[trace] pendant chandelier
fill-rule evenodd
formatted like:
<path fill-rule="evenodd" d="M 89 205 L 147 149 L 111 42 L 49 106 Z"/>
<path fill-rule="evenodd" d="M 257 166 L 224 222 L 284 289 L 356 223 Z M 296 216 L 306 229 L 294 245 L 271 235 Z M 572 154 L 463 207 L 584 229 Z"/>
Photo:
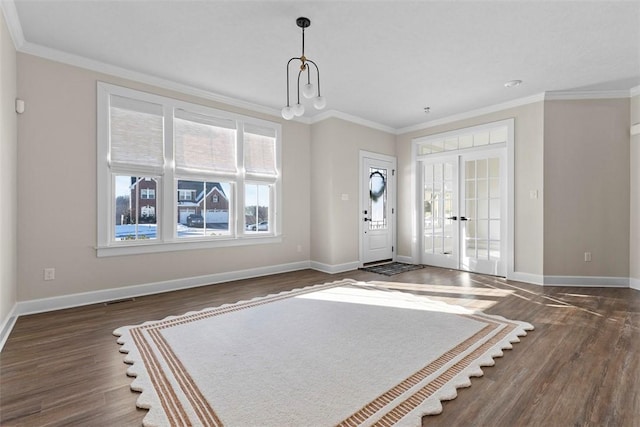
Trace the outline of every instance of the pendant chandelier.
<path fill-rule="evenodd" d="M 320 92 L 320 86 L 319 69 L 315 62 L 305 57 L 304 44 L 304 30 L 310 26 L 310 20 L 305 17 L 299 17 L 296 21 L 297 26 L 302 29 L 302 55 L 299 57 L 293 57 L 287 63 L 287 103 L 281 112 L 284 119 L 289 120 L 296 116 L 303 116 L 305 109 L 300 100 L 300 91 L 301 77 L 304 79 L 306 72 L 306 85 L 303 80 L 302 94 L 306 98 L 313 98 L 313 105 L 318 110 L 323 109 L 326 105 L 326 101 Z M 292 107 L 290 103 L 290 66 L 293 61 L 296 64 L 295 60 L 300 61 L 300 64 L 297 79 L 297 102 Z M 315 68 L 316 86 L 311 82 L 312 78 L 311 65 Z"/>

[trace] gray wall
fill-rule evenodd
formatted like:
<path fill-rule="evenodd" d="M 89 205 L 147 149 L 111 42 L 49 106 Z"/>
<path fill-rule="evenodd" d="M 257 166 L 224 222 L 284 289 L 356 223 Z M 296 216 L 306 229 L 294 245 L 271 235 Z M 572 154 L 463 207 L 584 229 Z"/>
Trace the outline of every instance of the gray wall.
<path fill-rule="evenodd" d="M 630 274 L 632 284 L 636 289 L 640 290 L 640 134 L 636 134 L 631 137 L 630 146 L 630 173 L 631 175 L 630 184 Z M 640 94 L 631 98 L 630 119 L 631 125 L 640 124 Z"/>
<path fill-rule="evenodd" d="M 17 300 L 17 236 L 16 232 L 17 212 L 17 121 L 14 103 L 17 95 L 16 82 L 16 52 L 2 13 L 0 13 L 0 203 L 1 207 L 0 212 L 0 333 Z"/>
<path fill-rule="evenodd" d="M 544 271 L 547 276 L 572 276 L 629 277 L 629 196 L 630 192 L 629 145 L 629 99 L 546 101 L 544 112 L 544 181 L 545 185 L 544 248 Z M 592 252 L 592 262 L 584 262 L 584 252 Z"/>
<path fill-rule="evenodd" d="M 18 223 L 18 297 L 20 301 L 201 276 L 307 261 L 310 255 L 310 202 L 308 197 L 310 186 L 310 130 L 308 125 L 215 103 L 211 101 L 152 87 L 25 54 L 18 54 L 18 90 L 27 102 L 27 111 L 20 118 L 18 129 L 20 140 L 18 155 L 18 208 L 20 213 Z M 274 121 L 282 121 L 283 209 L 283 243 L 100 258 L 96 256 L 96 84 L 98 80 Z M 56 281 L 43 282 L 44 267 L 56 267 Z"/>
<path fill-rule="evenodd" d="M 311 260 L 322 265 L 336 266 L 359 262 L 359 257 L 359 172 L 359 156 L 360 150 L 395 156 L 395 135 L 379 130 L 335 118 L 331 118 L 311 125 L 312 154 L 311 159 L 312 187 L 311 210 Z M 342 194 L 348 195 L 348 200 L 342 200 Z"/>

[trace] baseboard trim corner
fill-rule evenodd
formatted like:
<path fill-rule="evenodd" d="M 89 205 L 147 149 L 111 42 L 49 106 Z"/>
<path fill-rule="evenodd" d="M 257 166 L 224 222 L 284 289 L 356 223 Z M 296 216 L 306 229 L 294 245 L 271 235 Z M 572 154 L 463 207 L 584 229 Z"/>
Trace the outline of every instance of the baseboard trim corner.
<path fill-rule="evenodd" d="M 640 291 L 640 279 L 634 278 L 630 278 L 629 281 L 629 287 L 635 290 Z"/>
<path fill-rule="evenodd" d="M 413 257 L 409 256 L 402 256 L 398 255 L 396 258 L 396 261 L 401 263 L 410 264 L 419 264 L 419 262 L 416 262 Z"/>
<path fill-rule="evenodd" d="M 1 352 L 10 334 L 14 327 L 18 316 L 16 315 L 17 309 L 17 304 L 16 302 L 8 315 L 3 321 L 0 327 L 0 352 Z"/>
<path fill-rule="evenodd" d="M 544 283 L 544 276 L 536 274 L 521 272 L 511 272 L 507 274 L 507 279 L 510 280 L 521 282 L 538 285 L 542 286 Z"/>
<path fill-rule="evenodd" d="M 342 273 L 348 271 L 357 270 L 360 265 L 359 261 L 355 261 L 347 263 L 333 265 L 331 264 L 326 264 L 314 261 L 310 261 L 310 268 L 318 271 L 330 274 Z"/>

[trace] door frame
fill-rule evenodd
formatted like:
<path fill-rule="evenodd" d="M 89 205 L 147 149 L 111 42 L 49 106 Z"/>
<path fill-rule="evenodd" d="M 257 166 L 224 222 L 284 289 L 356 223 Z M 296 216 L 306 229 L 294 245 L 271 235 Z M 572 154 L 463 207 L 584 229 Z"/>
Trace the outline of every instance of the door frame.
<path fill-rule="evenodd" d="M 507 129 L 506 154 L 506 172 L 507 218 L 507 234 L 506 238 L 507 253 L 505 254 L 506 274 L 507 279 L 513 278 L 515 273 L 515 188 L 514 184 L 515 168 L 515 147 L 514 136 L 515 121 L 513 117 L 508 119 L 500 120 L 440 133 L 436 133 L 412 139 L 411 150 L 411 178 L 410 186 L 411 238 L 411 262 L 420 263 L 422 252 L 422 241 L 420 233 L 421 227 L 420 220 L 421 216 L 418 209 L 422 209 L 418 202 L 422 200 L 421 191 L 422 173 L 420 166 L 418 149 L 421 143 L 428 140 L 453 136 L 459 136 L 471 132 L 477 132 L 505 125 Z M 456 150 L 450 152 L 452 155 Z"/>
<path fill-rule="evenodd" d="M 361 268 L 364 264 L 364 245 L 363 241 L 365 228 L 363 218 L 363 212 L 367 204 L 364 196 L 366 184 L 368 189 L 368 182 L 363 179 L 364 173 L 365 158 L 388 162 L 392 163 L 392 174 L 387 179 L 387 199 L 391 212 L 389 220 L 389 225 L 391 233 L 392 255 L 392 261 L 395 261 L 397 256 L 397 190 L 397 157 L 363 150 L 359 150 L 359 168 L 358 191 L 358 211 L 357 220 L 359 225 L 358 230 L 359 258 L 358 263 Z"/>

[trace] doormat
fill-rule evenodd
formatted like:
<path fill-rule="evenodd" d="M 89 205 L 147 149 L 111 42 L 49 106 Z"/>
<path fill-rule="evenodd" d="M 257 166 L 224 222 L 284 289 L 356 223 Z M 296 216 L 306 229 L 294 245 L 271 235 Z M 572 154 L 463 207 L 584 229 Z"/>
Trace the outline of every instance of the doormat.
<path fill-rule="evenodd" d="M 360 268 L 360 270 L 391 276 L 397 274 L 405 272 L 424 268 L 424 265 L 409 264 L 397 262 L 392 262 L 390 263 L 382 264 Z"/>

